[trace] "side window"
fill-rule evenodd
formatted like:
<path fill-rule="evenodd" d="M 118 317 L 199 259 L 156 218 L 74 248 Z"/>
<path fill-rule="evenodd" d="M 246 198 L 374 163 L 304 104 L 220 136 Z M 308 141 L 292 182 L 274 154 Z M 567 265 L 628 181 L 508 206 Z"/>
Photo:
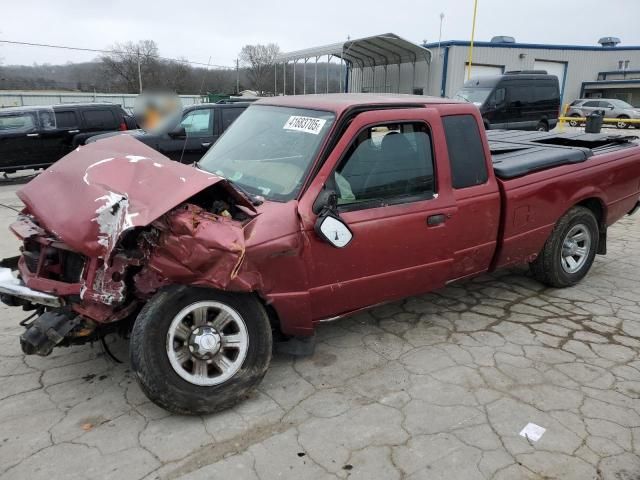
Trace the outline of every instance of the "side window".
<path fill-rule="evenodd" d="M 235 120 L 244 110 L 240 108 L 225 108 L 221 109 L 222 121 L 222 131 L 225 131 Z"/>
<path fill-rule="evenodd" d="M 534 101 L 537 103 L 543 103 L 553 101 L 558 98 L 559 95 L 556 88 L 552 85 L 536 85 L 533 90 L 534 92 Z"/>
<path fill-rule="evenodd" d="M 599 107 L 599 102 L 597 101 L 588 101 L 583 104 L 583 107 L 592 107 L 596 108 Z"/>
<path fill-rule="evenodd" d="M 67 128 L 74 128 L 78 126 L 78 123 L 76 113 L 73 111 L 55 111 L 55 118 L 57 126 L 62 129 Z"/>
<path fill-rule="evenodd" d="M 531 102 L 531 88 L 523 85 L 509 85 L 509 98 L 511 104 L 519 104 L 523 105 Z"/>
<path fill-rule="evenodd" d="M 40 121 L 41 128 L 46 131 L 47 130 L 56 130 L 56 120 L 53 110 L 48 111 L 39 111 L 38 113 Z"/>
<path fill-rule="evenodd" d="M 443 117 L 443 121 L 452 175 L 452 186 L 456 189 L 480 185 L 486 183 L 488 179 L 488 174 L 484 150 L 476 120 L 470 115 L 454 115 Z"/>
<path fill-rule="evenodd" d="M 23 113 L 25 114 L 0 115 L 0 134 L 5 133 L 14 133 L 27 132 L 35 130 L 35 119 L 33 114 L 27 113 Z"/>
<path fill-rule="evenodd" d="M 213 135 L 213 109 L 198 109 L 190 112 L 185 116 L 181 122 L 181 126 L 183 126 L 188 137 L 205 137 Z"/>
<path fill-rule="evenodd" d="M 119 124 L 113 112 L 108 109 L 91 109 L 83 112 L 83 115 L 88 127 L 93 128 L 109 130 L 118 128 Z"/>
<path fill-rule="evenodd" d="M 404 123 L 380 125 L 368 128 L 359 134 L 356 141 L 338 167 L 334 175 L 340 205 L 356 205 L 361 202 L 372 203 L 376 206 L 392 203 L 402 203 L 431 197 L 435 192 L 434 168 L 430 136 L 427 126 L 422 123 Z"/>
<path fill-rule="evenodd" d="M 494 96 L 494 100 L 496 105 L 500 105 L 504 103 L 506 96 L 506 92 L 505 88 L 499 88 L 495 90 Z"/>
<path fill-rule="evenodd" d="M 602 108 L 608 108 L 613 107 L 612 104 L 606 101 L 599 101 L 598 104 L 599 104 L 598 106 Z"/>

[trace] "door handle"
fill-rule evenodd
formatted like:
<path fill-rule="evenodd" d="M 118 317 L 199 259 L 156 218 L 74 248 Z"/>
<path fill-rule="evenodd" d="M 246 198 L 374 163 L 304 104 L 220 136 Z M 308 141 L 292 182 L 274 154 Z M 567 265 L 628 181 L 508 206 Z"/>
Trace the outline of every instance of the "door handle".
<path fill-rule="evenodd" d="M 205 148 L 207 148 L 211 146 L 213 144 L 210 142 L 205 142 L 201 143 L 201 146 Z"/>
<path fill-rule="evenodd" d="M 69 130 L 68 133 L 73 134 L 77 133 L 81 130 L 75 129 L 77 130 Z"/>
<path fill-rule="evenodd" d="M 447 219 L 447 215 L 443 214 L 437 214 L 427 217 L 427 225 L 431 227 L 431 226 L 435 226 L 443 224 Z"/>
<path fill-rule="evenodd" d="M 39 137 L 39 133 L 30 133 L 25 135 L 28 137 Z"/>

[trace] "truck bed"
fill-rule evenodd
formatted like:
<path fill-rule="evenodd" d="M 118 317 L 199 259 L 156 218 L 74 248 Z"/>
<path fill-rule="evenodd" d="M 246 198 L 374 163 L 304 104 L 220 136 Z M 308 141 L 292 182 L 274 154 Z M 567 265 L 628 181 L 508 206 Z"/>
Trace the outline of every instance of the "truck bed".
<path fill-rule="evenodd" d="M 495 173 L 498 178 L 507 179 L 518 177 L 536 171 L 567 164 L 580 163 L 585 161 L 593 155 L 638 146 L 632 141 L 637 139 L 637 135 L 623 134 L 610 134 L 606 133 L 590 134 L 578 132 L 558 133 L 505 130 L 488 130 L 487 134 Z"/>

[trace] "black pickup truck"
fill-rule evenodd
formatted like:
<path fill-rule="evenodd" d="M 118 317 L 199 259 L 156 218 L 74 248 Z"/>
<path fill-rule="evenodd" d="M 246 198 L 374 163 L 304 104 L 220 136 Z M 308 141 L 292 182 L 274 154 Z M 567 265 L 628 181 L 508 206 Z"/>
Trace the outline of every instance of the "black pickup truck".
<path fill-rule="evenodd" d="M 139 129 L 126 132 L 114 132 L 90 137 L 85 140 L 87 144 L 124 133 L 131 136 L 175 161 L 191 164 L 201 159 L 208 149 L 248 106 L 249 102 L 234 102 L 232 103 L 208 103 L 186 107 L 180 115 L 168 117 L 153 129 L 147 130 Z"/>

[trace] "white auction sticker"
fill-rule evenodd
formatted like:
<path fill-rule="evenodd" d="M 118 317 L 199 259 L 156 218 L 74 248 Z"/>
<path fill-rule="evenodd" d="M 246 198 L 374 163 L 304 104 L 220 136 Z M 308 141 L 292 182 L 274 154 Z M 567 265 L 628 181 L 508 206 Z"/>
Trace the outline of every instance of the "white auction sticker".
<path fill-rule="evenodd" d="M 327 120 L 310 117 L 300 116 L 291 116 L 286 122 L 282 129 L 300 131 L 317 135 L 319 134 Z"/>

